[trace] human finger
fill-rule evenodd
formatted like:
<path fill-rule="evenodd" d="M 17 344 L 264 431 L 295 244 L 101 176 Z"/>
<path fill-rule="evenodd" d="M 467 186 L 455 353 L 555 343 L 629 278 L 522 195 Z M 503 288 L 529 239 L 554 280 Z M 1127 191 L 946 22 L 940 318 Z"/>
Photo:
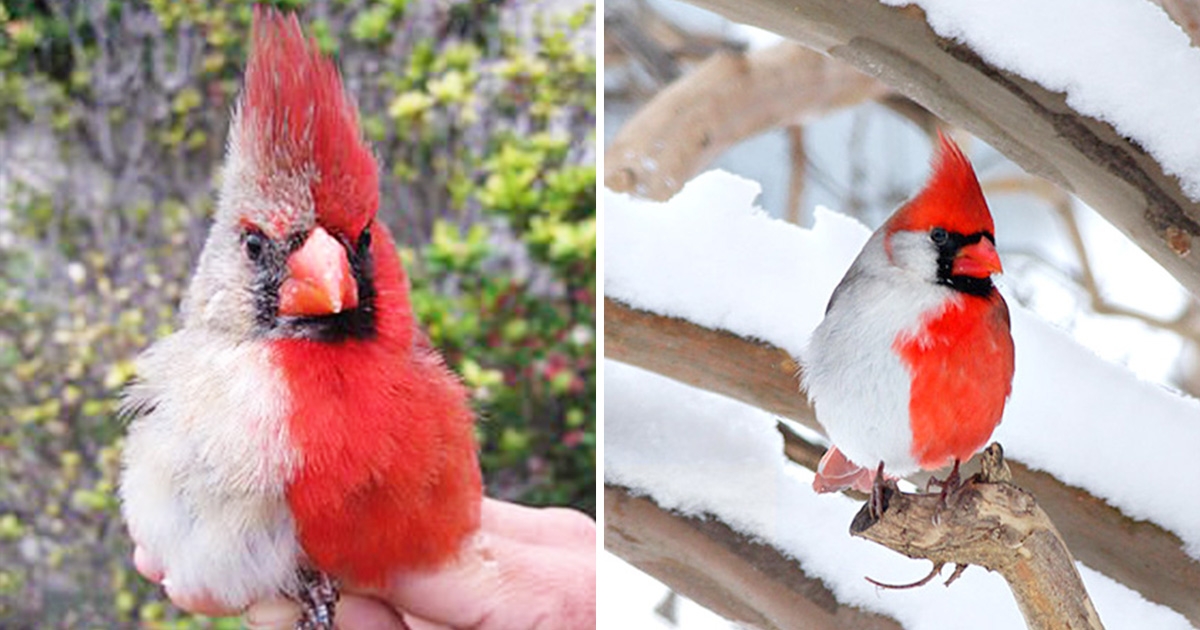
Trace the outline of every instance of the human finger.
<path fill-rule="evenodd" d="M 398 612 L 388 604 L 372 597 L 360 596 L 352 594 L 345 594 L 337 604 L 335 618 L 335 626 L 342 630 L 411 630 L 409 626 Z M 279 630 L 288 630 L 286 627 Z"/>
<path fill-rule="evenodd" d="M 243 623 L 251 630 L 292 630 L 301 616 L 301 610 L 299 604 L 291 600 L 280 597 L 253 603 L 245 612 L 243 616 Z"/>
<path fill-rule="evenodd" d="M 237 609 L 231 609 L 207 593 L 181 592 L 175 590 L 169 578 L 164 578 L 161 583 L 165 590 L 168 597 L 175 606 L 192 613 L 213 617 L 226 617 L 237 616 L 241 611 Z"/>
<path fill-rule="evenodd" d="M 169 579 L 164 577 L 164 570 L 159 561 L 138 544 L 134 549 L 133 560 L 136 570 L 147 580 L 160 584 L 173 604 L 180 608 L 193 613 L 216 617 L 237 615 L 239 610 L 229 608 L 211 596 L 205 593 L 188 593 L 180 592 L 174 588 Z"/>
<path fill-rule="evenodd" d="M 157 583 L 161 582 L 164 576 L 162 567 L 155 558 L 152 558 L 148 552 L 139 545 L 134 548 L 133 561 L 136 569 L 143 577 L 152 582 Z"/>
<path fill-rule="evenodd" d="M 341 596 L 335 607 L 334 619 L 335 627 L 344 630 L 410 630 L 399 613 L 384 602 L 374 598 L 349 594 Z M 301 607 L 297 602 L 283 598 L 259 601 L 247 609 L 243 618 L 246 627 L 252 630 L 293 630 L 301 616 Z"/>
<path fill-rule="evenodd" d="M 595 623 L 595 545 L 582 545 L 577 549 L 560 549 L 548 554 L 545 546 L 532 545 L 504 537 L 481 532 L 472 542 L 455 564 L 430 572 L 407 572 L 395 574 L 384 588 L 362 591 L 382 599 L 398 609 L 427 621 L 451 627 L 470 627 L 478 629 L 545 626 L 560 628 L 592 628 Z"/>
<path fill-rule="evenodd" d="M 481 531 L 529 544 L 562 547 L 596 546 L 596 526 L 594 521 L 582 512 L 573 509 L 558 507 L 530 507 L 485 497 L 481 511 Z"/>

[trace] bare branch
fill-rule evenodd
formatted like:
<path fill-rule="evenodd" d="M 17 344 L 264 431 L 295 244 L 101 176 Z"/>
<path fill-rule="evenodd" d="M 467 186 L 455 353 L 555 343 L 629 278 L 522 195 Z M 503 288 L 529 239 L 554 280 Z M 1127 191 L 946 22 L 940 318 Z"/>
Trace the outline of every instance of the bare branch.
<path fill-rule="evenodd" d="M 674 59 L 655 39 L 648 36 L 624 12 L 615 12 L 606 16 L 604 24 L 606 39 L 610 38 L 624 53 L 632 57 L 660 84 L 672 83 L 682 72 Z"/>
<path fill-rule="evenodd" d="M 203 50 L 203 41 L 192 24 L 184 23 L 178 26 L 172 37 L 175 41 L 173 53 L 173 64 L 168 64 L 167 57 L 168 46 L 163 45 L 164 32 L 157 20 L 151 20 L 149 30 L 152 53 L 150 71 L 154 81 L 168 94 L 177 93 L 192 82 L 196 64 L 200 61 Z"/>
<path fill-rule="evenodd" d="M 795 224 L 803 224 L 805 213 L 802 206 L 803 195 L 805 186 L 805 174 L 807 162 L 807 154 L 804 142 L 804 126 L 797 124 L 793 124 L 786 127 L 789 145 L 789 162 L 790 170 L 787 203 L 785 211 L 785 220 Z"/>
<path fill-rule="evenodd" d="M 612 190 L 632 193 L 651 199 L 667 199 L 714 158 L 735 143 L 772 128 L 878 96 L 886 90 L 882 84 L 824 56 L 788 42 L 747 54 L 727 52 L 716 54 L 692 72 L 666 88 L 624 125 L 606 152 L 605 185 Z"/>
<path fill-rule="evenodd" d="M 919 104 L 900 93 L 893 92 L 886 94 L 879 99 L 880 104 L 913 123 L 933 142 L 936 138 L 937 132 L 940 122 L 933 114 Z"/>
<path fill-rule="evenodd" d="M 1057 212 L 1067 230 L 1067 235 L 1080 266 L 1078 280 L 1088 299 L 1091 310 L 1096 314 L 1126 317 L 1140 321 L 1151 327 L 1171 332 L 1194 344 L 1200 345 L 1200 333 L 1189 316 L 1189 309 L 1185 309 L 1176 318 L 1166 319 L 1152 315 L 1111 302 L 1103 295 L 1093 270 L 1087 246 L 1082 234 L 1070 195 L 1047 182 L 1036 178 L 1019 176 L 986 181 L 982 183 L 983 189 L 991 193 L 1014 194 L 1025 193 L 1041 197 Z M 1194 302 L 1195 298 L 1188 298 Z"/>

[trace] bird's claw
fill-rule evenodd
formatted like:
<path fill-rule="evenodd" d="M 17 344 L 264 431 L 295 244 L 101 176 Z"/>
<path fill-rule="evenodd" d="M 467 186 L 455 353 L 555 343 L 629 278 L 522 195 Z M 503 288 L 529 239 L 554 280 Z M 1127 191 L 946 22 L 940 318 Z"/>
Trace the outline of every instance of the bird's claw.
<path fill-rule="evenodd" d="M 931 477 L 926 484 L 926 494 L 933 487 L 940 487 L 939 500 L 933 515 L 933 523 L 936 527 L 941 524 L 941 516 L 948 506 L 948 499 L 958 494 L 966 485 L 960 475 L 960 462 L 956 458 L 951 473 L 943 480 L 939 480 L 935 477 Z"/>
<path fill-rule="evenodd" d="M 883 462 L 880 462 L 872 483 L 872 489 L 868 503 L 868 512 L 873 520 L 879 520 L 888 507 L 888 493 L 891 488 L 896 487 L 894 482 L 889 481 L 885 476 L 883 470 Z"/>
<path fill-rule="evenodd" d="M 301 583 L 298 598 L 302 608 L 302 615 L 295 626 L 295 630 L 334 630 L 334 607 L 339 598 L 338 584 L 326 574 L 322 572 L 308 569 L 300 569 L 300 576 Z"/>
<path fill-rule="evenodd" d="M 970 565 L 963 563 L 956 563 L 955 569 L 954 571 L 944 584 L 944 586 L 948 587 L 960 577 Z"/>

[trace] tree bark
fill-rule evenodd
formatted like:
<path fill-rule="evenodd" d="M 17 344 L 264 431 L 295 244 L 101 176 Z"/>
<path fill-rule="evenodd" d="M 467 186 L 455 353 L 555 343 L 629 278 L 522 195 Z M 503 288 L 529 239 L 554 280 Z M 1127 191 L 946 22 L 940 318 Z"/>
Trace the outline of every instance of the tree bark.
<path fill-rule="evenodd" d="M 624 125 L 605 153 L 605 187 L 618 192 L 629 192 L 648 199 L 667 200 L 704 166 L 737 142 L 803 116 L 827 112 L 883 94 L 886 86 L 844 65 L 794 43 L 785 43 L 747 54 L 725 51 L 715 54 L 694 71 L 663 90 Z"/>
<path fill-rule="evenodd" d="M 799 124 L 791 124 L 786 127 L 789 146 L 789 176 L 787 202 L 785 209 L 784 218 L 788 222 L 799 225 L 806 225 L 808 213 L 803 206 L 803 197 L 805 188 L 808 157 L 805 145 L 805 134 L 804 127 Z"/>
<path fill-rule="evenodd" d="M 1069 550 L 1046 513 L 1039 507 L 1033 495 L 1008 482 L 1011 478 L 998 443 L 985 450 L 983 471 L 959 489 L 949 493 L 943 506 L 939 494 L 907 494 L 886 489 L 887 503 L 884 511 L 876 521 L 865 505 L 852 522 L 851 534 L 880 544 L 915 559 L 928 559 L 934 563 L 936 572 L 949 563 L 957 566 L 949 581 L 953 581 L 966 565 L 978 565 L 1000 573 L 1006 579 L 1030 630 L 1085 629 L 1098 630 L 1104 628 L 1087 593 Z"/>
<path fill-rule="evenodd" d="M 607 297 L 604 304 L 605 356 L 668 376 L 686 384 L 719 393 L 793 420 L 820 432 L 821 428 L 805 398 L 800 392 L 797 377 L 800 368 L 784 350 L 766 343 L 744 339 L 727 332 L 708 329 L 686 321 L 638 311 Z M 1145 599 L 1168 606 L 1184 615 L 1192 624 L 1200 625 L 1200 563 L 1184 553 L 1180 538 L 1150 522 L 1134 520 L 1085 491 L 1067 485 L 1051 476 L 1010 461 L 1015 483 L 1035 494 L 1080 561 L 1139 592 Z M 800 447 L 792 435 L 788 450 L 800 464 L 814 468 L 819 446 Z"/>
<path fill-rule="evenodd" d="M 604 495 L 605 547 L 678 592 L 731 620 L 754 628 L 805 628 L 813 630 L 899 630 L 900 625 L 893 620 L 841 604 L 821 581 L 807 576 L 795 561 L 784 556 L 776 549 L 751 540 L 715 519 L 684 516 L 662 509 L 649 499 L 631 495 L 627 489 L 606 485 Z"/>

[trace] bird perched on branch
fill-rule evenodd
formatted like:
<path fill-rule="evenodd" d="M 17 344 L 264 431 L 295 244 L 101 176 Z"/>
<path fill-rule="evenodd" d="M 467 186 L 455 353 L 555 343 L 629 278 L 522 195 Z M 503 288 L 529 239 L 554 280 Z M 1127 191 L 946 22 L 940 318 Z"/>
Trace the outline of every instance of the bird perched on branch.
<path fill-rule="evenodd" d="M 357 114 L 334 67 L 303 34 L 296 18 L 260 7 L 255 10 L 251 50 L 242 93 L 233 118 L 215 220 L 184 301 L 181 329 L 151 346 L 138 360 L 138 380 L 128 390 L 124 408 L 131 417 L 120 490 L 123 513 L 133 538 L 154 563 L 171 595 L 205 597 L 230 610 L 283 593 L 309 604 L 303 627 L 331 627 L 335 581 L 380 585 L 392 571 L 430 569 L 452 560 L 480 523 L 481 487 L 472 417 L 465 390 L 416 326 L 409 299 L 408 282 L 387 227 L 378 219 L 377 164 L 359 132 Z"/>
<path fill-rule="evenodd" d="M 813 487 L 820 493 L 852 488 L 872 493 L 872 510 L 877 515 L 883 510 L 879 493 L 885 470 L 893 476 L 954 465 L 943 491 L 958 484 L 958 465 L 984 447 L 1001 418 L 1015 369 L 1008 307 L 990 279 L 1003 269 L 995 248 L 993 221 L 970 162 L 950 139 L 941 133 L 931 176 L 923 191 L 903 206 L 874 233 L 831 296 L 824 319 L 814 333 L 804 355 L 804 383 L 818 418 L 833 444 L 819 464 Z"/>

